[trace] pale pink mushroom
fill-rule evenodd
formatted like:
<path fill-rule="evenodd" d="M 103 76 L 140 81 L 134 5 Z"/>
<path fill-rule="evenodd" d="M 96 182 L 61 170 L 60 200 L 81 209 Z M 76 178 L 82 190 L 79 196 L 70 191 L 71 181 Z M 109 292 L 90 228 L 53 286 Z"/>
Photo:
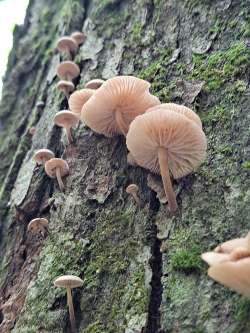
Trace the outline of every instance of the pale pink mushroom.
<path fill-rule="evenodd" d="M 82 44 L 83 43 L 85 39 L 85 35 L 82 32 L 76 31 L 74 32 L 69 36 L 75 41 L 75 42 L 78 46 Z"/>
<path fill-rule="evenodd" d="M 95 90 L 101 87 L 102 85 L 105 81 L 101 79 L 94 79 L 86 83 L 84 87 L 87 89 L 91 89 Z"/>
<path fill-rule="evenodd" d="M 68 102 L 69 103 L 69 107 L 71 111 L 79 116 L 80 116 L 83 105 L 85 104 L 94 93 L 95 91 L 91 89 L 82 89 L 77 91 L 76 91 L 72 94 L 71 95 Z"/>
<path fill-rule="evenodd" d="M 103 134 L 108 137 L 121 134 L 126 135 L 131 121 L 139 115 L 144 113 L 148 108 L 161 103 L 158 98 L 150 94 L 149 91 L 150 84 L 143 80 L 130 76 L 119 76 L 105 81 L 102 85 L 84 105 L 81 112 L 81 119 L 94 131 L 98 133 Z"/>
<path fill-rule="evenodd" d="M 155 173 L 161 174 L 165 192 L 167 197 L 170 211 L 175 212 L 177 208 L 176 198 L 174 194 L 170 177 L 170 172 L 175 179 L 185 176 L 197 168 L 205 158 L 207 145 L 205 135 L 202 130 L 195 123 L 184 116 L 175 112 L 164 110 L 160 108 L 159 109 L 136 117 L 131 124 L 127 136 L 127 146 L 137 163 L 141 166 Z"/>
<path fill-rule="evenodd" d="M 60 38 L 57 43 L 57 48 L 61 53 L 65 53 L 72 59 L 76 53 L 77 49 L 78 49 L 78 45 L 73 38 L 72 38 L 68 36 L 63 36 L 65 37 Z"/>
<path fill-rule="evenodd" d="M 45 171 L 49 177 L 53 178 L 57 178 L 58 183 L 61 191 L 64 191 L 64 185 L 62 179 L 62 177 L 64 177 L 68 175 L 69 173 L 69 168 L 68 164 L 65 160 L 58 158 L 52 158 L 45 163 Z"/>
<path fill-rule="evenodd" d="M 79 76 L 80 72 L 78 65 L 71 61 L 63 61 L 65 62 L 61 62 L 57 67 L 57 75 L 60 79 L 68 81 L 72 81 L 75 78 Z"/>
<path fill-rule="evenodd" d="M 57 83 L 57 89 L 63 92 L 63 93 L 66 97 L 68 99 L 71 92 L 74 91 L 75 87 L 73 83 L 71 81 L 61 80 Z"/>
<path fill-rule="evenodd" d="M 138 205 L 139 206 L 141 205 L 140 200 L 137 193 L 138 193 L 139 189 L 137 185 L 135 184 L 129 184 L 131 185 L 127 186 L 126 191 L 129 195 L 130 193 Z"/>
<path fill-rule="evenodd" d="M 57 113 L 54 118 L 54 122 L 57 126 L 64 127 L 66 131 L 68 142 L 71 143 L 73 142 L 73 136 L 72 138 L 71 128 L 76 125 L 79 121 L 79 119 L 75 114 L 70 111 L 66 110 L 62 110 Z"/>
<path fill-rule="evenodd" d="M 53 152 L 51 150 L 47 149 L 41 149 L 37 151 L 36 151 L 34 155 L 33 154 L 33 159 L 35 160 L 38 165 L 44 165 L 46 161 L 47 161 L 55 156 Z"/>

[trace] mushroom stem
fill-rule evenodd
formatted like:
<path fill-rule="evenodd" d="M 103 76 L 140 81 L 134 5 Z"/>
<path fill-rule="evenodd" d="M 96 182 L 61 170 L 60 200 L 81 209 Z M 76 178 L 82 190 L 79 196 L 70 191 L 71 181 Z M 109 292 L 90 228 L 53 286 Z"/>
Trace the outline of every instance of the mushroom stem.
<path fill-rule="evenodd" d="M 61 175 L 61 171 L 59 167 L 57 167 L 56 170 L 56 176 L 59 186 L 60 189 L 63 193 L 64 189 L 64 185 L 62 181 Z"/>
<path fill-rule="evenodd" d="M 70 143 L 74 142 L 73 141 L 73 139 L 71 131 L 71 127 L 65 127 L 68 141 Z"/>
<path fill-rule="evenodd" d="M 176 211 L 178 207 L 177 205 L 176 198 L 175 194 L 173 190 L 169 172 L 168 161 L 167 152 L 165 148 L 158 148 L 158 157 L 160 168 L 163 184 L 166 196 L 168 201 L 170 212 L 172 212 L 172 213 Z"/>
<path fill-rule="evenodd" d="M 69 309 L 69 313 L 70 317 L 71 327 L 72 333 L 76 333 L 76 326 L 74 310 L 72 297 L 71 288 L 68 287 L 66 288 L 67 292 L 67 300 Z"/>
<path fill-rule="evenodd" d="M 134 199 L 140 208 L 141 203 L 139 198 L 137 194 L 138 193 L 132 192 L 134 193 L 131 193 Z"/>
<path fill-rule="evenodd" d="M 65 75 L 65 79 L 68 81 L 72 82 L 71 76 L 70 73 L 66 72 Z"/>
<path fill-rule="evenodd" d="M 128 131 L 127 127 L 123 119 L 120 111 L 118 109 L 115 113 L 115 119 L 120 130 L 124 136 L 126 136 Z"/>

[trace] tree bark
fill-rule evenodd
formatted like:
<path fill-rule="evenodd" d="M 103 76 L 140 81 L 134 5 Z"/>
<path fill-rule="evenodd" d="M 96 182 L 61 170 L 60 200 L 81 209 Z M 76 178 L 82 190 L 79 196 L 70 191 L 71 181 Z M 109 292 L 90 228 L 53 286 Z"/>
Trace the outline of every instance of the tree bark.
<path fill-rule="evenodd" d="M 74 274 L 84 279 L 84 286 L 72 291 L 78 332 L 84 333 L 156 333 L 179 332 L 183 333 L 250 332 L 250 302 L 208 278 L 199 254 L 213 248 L 224 240 L 245 235 L 250 228 L 250 204 L 249 177 L 250 161 L 249 130 L 250 126 L 249 105 L 250 32 L 248 19 L 250 14 L 249 1 L 147 0 L 78 0 L 30 0 L 24 25 L 15 28 L 13 45 L 4 82 L 0 113 L 0 231 L 0 332 L 28 333 L 61 333 L 71 331 L 65 292 L 53 286 L 54 278 L 64 274 Z M 165 205 L 156 198 L 163 190 L 161 182 L 157 194 L 147 186 L 148 171 L 127 164 L 127 152 L 124 137 L 106 138 L 96 134 L 82 124 L 74 132 L 75 143 L 68 145 L 64 131 L 53 125 L 53 117 L 59 110 L 68 108 L 67 100 L 56 88 L 56 67 L 64 58 L 54 51 L 57 39 L 76 30 L 84 31 L 87 39 L 73 59 L 81 68 L 81 77 L 74 82 L 79 90 L 89 80 L 95 78 L 105 79 L 121 74 L 138 76 L 151 82 L 151 92 L 159 97 L 162 102 L 174 102 L 189 106 L 201 117 L 208 142 L 207 159 L 197 171 L 173 183 L 180 212 L 179 216 L 171 217 Z M 65 180 L 65 193 L 61 192 L 54 180 L 47 177 L 42 167 L 36 167 L 32 158 L 34 151 L 41 148 L 50 148 L 57 157 L 63 157 L 70 165 L 70 174 Z M 49 231 L 45 238 L 37 238 L 26 231 L 30 219 L 45 216 L 49 221 Z M 140 189 L 141 209 L 125 191 L 129 183 L 136 183 Z M 45 101 L 44 109 L 35 107 L 38 101 Z M 36 126 L 35 134 L 31 136 L 28 129 Z M 160 177 L 154 177 L 158 185 Z"/>

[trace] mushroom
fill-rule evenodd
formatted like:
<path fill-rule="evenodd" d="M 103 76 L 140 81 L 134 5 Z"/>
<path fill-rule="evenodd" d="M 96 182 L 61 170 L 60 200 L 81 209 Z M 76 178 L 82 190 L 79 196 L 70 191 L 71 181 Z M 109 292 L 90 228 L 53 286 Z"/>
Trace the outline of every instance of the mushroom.
<path fill-rule="evenodd" d="M 182 177 L 188 174 L 198 167 L 204 159 L 206 154 L 206 138 L 203 132 L 195 123 L 184 116 L 175 112 L 164 110 L 156 106 L 154 111 L 146 113 L 135 118 L 131 124 L 127 136 L 127 147 L 139 165 L 155 173 L 161 174 L 164 188 L 168 201 L 170 212 L 174 213 L 177 209 L 176 198 L 172 186 L 170 176 L 170 172 L 175 179 Z"/>
<path fill-rule="evenodd" d="M 75 42 L 78 46 L 82 44 L 83 43 L 85 39 L 85 35 L 82 32 L 76 31 L 77 32 L 73 32 L 70 36 Z"/>
<path fill-rule="evenodd" d="M 49 159 L 54 158 L 55 155 L 54 154 L 51 150 L 47 149 L 41 149 L 37 151 L 36 151 L 34 155 L 33 154 L 33 159 L 35 160 L 38 165 L 44 165 L 46 161 L 51 160 Z"/>
<path fill-rule="evenodd" d="M 52 158 L 46 162 L 45 165 L 45 171 L 49 177 L 54 178 L 56 177 L 61 191 L 64 191 L 64 185 L 62 181 L 62 177 L 67 176 L 69 173 L 69 168 L 68 163 L 64 160 L 60 158 Z"/>
<path fill-rule="evenodd" d="M 79 121 L 79 119 L 75 114 L 70 111 L 66 110 L 62 110 L 57 113 L 56 114 L 54 118 L 54 122 L 57 126 L 64 127 L 66 131 L 68 142 L 71 143 L 73 142 L 73 138 L 71 132 L 71 128 L 76 125 Z"/>
<path fill-rule="evenodd" d="M 74 310 L 73 302 L 72 297 L 71 289 L 75 288 L 80 287 L 83 285 L 83 280 L 76 276 L 70 275 L 66 275 L 64 276 L 59 277 L 54 281 L 54 285 L 57 287 L 62 287 L 66 288 L 67 294 L 67 301 L 69 309 L 70 318 L 72 333 L 75 333 L 76 331 L 76 324 Z"/>
<path fill-rule="evenodd" d="M 89 99 L 94 93 L 94 90 L 92 89 L 83 89 L 76 91 L 72 94 L 71 95 L 68 102 L 69 103 L 69 107 L 71 111 L 79 116 L 80 116 L 81 111 L 83 106 Z"/>
<path fill-rule="evenodd" d="M 158 106 L 158 108 L 160 108 L 164 110 L 168 110 L 171 111 L 176 112 L 185 116 L 192 121 L 193 121 L 201 128 L 202 128 L 202 124 L 199 116 L 193 111 L 189 108 L 185 106 L 176 104 L 174 103 L 165 103 Z M 149 112 L 154 111 L 154 107 L 149 109 L 145 112 Z"/>
<path fill-rule="evenodd" d="M 126 135 L 131 121 L 139 115 L 144 113 L 149 108 L 160 103 L 157 97 L 154 96 L 149 93 L 150 84 L 147 82 L 138 78 L 130 76 L 118 76 L 104 82 L 102 85 L 84 105 L 81 112 L 81 119 L 93 130 L 98 133 L 103 134 L 108 137 L 121 134 Z"/>
<path fill-rule="evenodd" d="M 138 205 L 139 207 L 141 203 L 140 204 L 140 200 L 137 194 L 139 190 L 138 186 L 135 184 L 129 184 L 131 185 L 127 186 L 126 191 L 129 194 L 131 194 Z"/>
<path fill-rule="evenodd" d="M 45 232 L 48 226 L 48 220 L 44 218 L 36 218 L 32 220 L 31 220 L 28 225 L 28 231 L 35 234 L 39 232 L 40 232 L 44 235 Z"/>
<path fill-rule="evenodd" d="M 74 91 L 75 87 L 73 83 L 71 81 L 61 80 L 57 83 L 57 88 L 61 91 L 62 91 L 68 100 L 70 92 Z"/>
<path fill-rule="evenodd" d="M 38 101 L 36 104 L 36 106 L 38 109 L 42 109 L 45 105 L 46 104 L 42 101 Z"/>
<path fill-rule="evenodd" d="M 76 42 L 73 38 L 68 36 L 63 36 L 65 37 L 60 38 L 57 43 L 57 50 L 58 48 L 59 52 L 66 53 L 70 58 L 71 59 L 73 58 L 78 48 L 78 44 Z"/>
<path fill-rule="evenodd" d="M 64 80 L 71 81 L 75 78 L 79 76 L 80 72 L 78 65 L 71 61 L 63 61 L 65 62 L 61 62 L 57 67 L 57 75 L 60 79 Z"/>
<path fill-rule="evenodd" d="M 35 134 L 36 128 L 33 126 L 28 129 L 30 130 L 28 130 L 30 135 L 33 136 Z"/>
<path fill-rule="evenodd" d="M 88 89 L 92 89 L 96 90 L 96 89 L 100 88 L 105 81 L 101 79 L 94 79 L 86 83 L 84 87 Z"/>

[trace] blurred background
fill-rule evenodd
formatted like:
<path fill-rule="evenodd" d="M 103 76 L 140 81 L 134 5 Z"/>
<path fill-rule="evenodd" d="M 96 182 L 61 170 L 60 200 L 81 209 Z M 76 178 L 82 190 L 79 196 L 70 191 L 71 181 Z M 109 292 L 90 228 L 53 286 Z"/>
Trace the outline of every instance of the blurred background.
<path fill-rule="evenodd" d="M 13 35 L 13 30 L 16 24 L 21 25 L 24 21 L 25 15 L 29 0 L 0 0 L 0 38 L 1 42 L 0 53 L 0 99 L 1 97 L 3 76 L 4 76 L 7 64 L 8 58 L 9 53 L 12 47 L 13 38 L 12 33 Z"/>

